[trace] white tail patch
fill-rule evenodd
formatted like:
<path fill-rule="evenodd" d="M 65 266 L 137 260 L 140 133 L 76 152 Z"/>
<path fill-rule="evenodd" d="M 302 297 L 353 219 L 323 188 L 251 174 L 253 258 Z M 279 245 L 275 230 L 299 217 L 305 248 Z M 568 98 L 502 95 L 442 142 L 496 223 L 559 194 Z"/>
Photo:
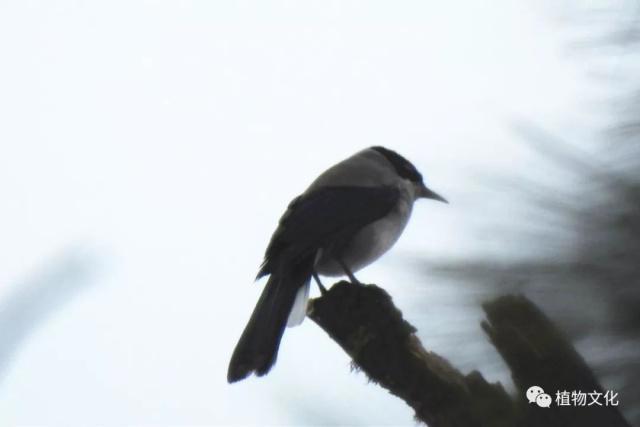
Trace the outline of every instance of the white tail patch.
<path fill-rule="evenodd" d="M 306 317 L 307 304 L 309 296 L 310 285 L 310 281 L 307 281 L 298 291 L 296 295 L 295 300 L 287 321 L 287 327 L 291 327 L 300 325 Z"/>

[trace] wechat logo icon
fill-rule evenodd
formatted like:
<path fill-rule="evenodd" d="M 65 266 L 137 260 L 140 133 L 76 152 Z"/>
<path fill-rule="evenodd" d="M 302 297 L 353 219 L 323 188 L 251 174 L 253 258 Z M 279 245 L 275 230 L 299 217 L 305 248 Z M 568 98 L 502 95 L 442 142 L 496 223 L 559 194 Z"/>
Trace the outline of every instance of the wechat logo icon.
<path fill-rule="evenodd" d="M 526 396 L 529 403 L 536 403 L 539 407 L 548 408 L 551 406 L 552 400 L 551 396 L 545 393 L 541 387 L 537 386 L 530 386 L 526 392 Z"/>

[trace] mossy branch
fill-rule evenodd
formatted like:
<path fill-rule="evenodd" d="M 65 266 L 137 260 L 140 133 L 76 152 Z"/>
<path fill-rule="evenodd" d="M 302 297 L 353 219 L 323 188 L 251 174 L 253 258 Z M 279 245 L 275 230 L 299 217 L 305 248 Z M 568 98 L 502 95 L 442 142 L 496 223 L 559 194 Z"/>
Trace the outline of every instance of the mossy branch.
<path fill-rule="evenodd" d="M 482 326 L 511 369 L 520 393 L 515 398 L 508 395 L 500 383 L 488 383 L 480 373 L 475 371 L 465 375 L 452 366 L 446 359 L 425 349 L 415 333 L 416 329 L 404 319 L 386 291 L 374 285 L 357 285 L 342 281 L 336 284 L 322 296 L 310 302 L 308 316 L 348 353 L 354 364 L 372 380 L 403 400 L 414 409 L 416 418 L 432 427 L 471 427 L 476 426 L 499 427 L 544 425 L 549 426 L 604 426 L 628 426 L 616 408 L 592 409 L 590 417 L 580 417 L 580 424 L 567 419 L 566 414 L 557 415 L 565 408 L 531 408 L 524 399 L 524 391 L 531 385 L 543 385 L 542 379 L 547 378 L 558 369 L 562 371 L 557 383 L 549 383 L 550 388 L 564 381 L 571 386 L 600 387 L 593 374 L 571 345 L 544 314 L 524 297 L 503 297 L 484 305 L 488 319 Z M 549 366 L 543 360 L 554 360 L 556 364 Z M 541 350 L 547 359 L 538 360 Z M 598 424 L 590 422 L 598 419 Z"/>

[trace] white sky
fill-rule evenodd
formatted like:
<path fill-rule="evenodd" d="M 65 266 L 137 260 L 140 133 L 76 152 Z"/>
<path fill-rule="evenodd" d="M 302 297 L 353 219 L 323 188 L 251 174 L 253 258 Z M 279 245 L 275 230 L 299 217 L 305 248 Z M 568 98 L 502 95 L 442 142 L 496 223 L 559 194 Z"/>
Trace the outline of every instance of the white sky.
<path fill-rule="evenodd" d="M 372 2 L 336 1 L 313 2 L 5 1 L 0 4 L 0 195 L 3 205 L 0 226 L 0 299 L 36 273 L 55 256 L 77 246 L 100 261 L 91 287 L 45 319 L 21 345 L 0 383 L 0 425 L 54 425 L 301 424 L 311 412 L 333 423 L 415 425 L 408 406 L 349 370 L 347 357 L 312 321 L 287 331 L 275 369 L 267 377 L 226 385 L 227 360 L 261 289 L 252 283 L 266 243 L 286 204 L 326 167 L 368 145 L 385 145 L 407 156 L 422 170 L 430 186 L 454 202 L 448 206 L 426 203 L 417 207 L 410 226 L 394 250 L 358 276 L 387 287 L 401 306 L 413 297 L 405 291 L 431 285 L 410 272 L 402 257 L 409 254 L 434 259 L 486 250 L 470 233 L 489 207 L 508 215 L 510 206 L 477 205 L 481 187 L 473 173 L 494 170 L 518 171 L 530 165 L 529 151 L 509 130 L 509 119 L 523 117 L 566 130 L 585 113 L 589 90 L 581 69 L 567 56 L 564 34 L 545 9 L 509 0 L 490 2 Z M 445 325 L 437 304 L 418 308 Z M 451 301 L 445 286 L 434 284 L 427 293 Z M 486 345 L 478 327 L 473 346 Z M 420 330 L 429 348 L 430 330 Z"/>

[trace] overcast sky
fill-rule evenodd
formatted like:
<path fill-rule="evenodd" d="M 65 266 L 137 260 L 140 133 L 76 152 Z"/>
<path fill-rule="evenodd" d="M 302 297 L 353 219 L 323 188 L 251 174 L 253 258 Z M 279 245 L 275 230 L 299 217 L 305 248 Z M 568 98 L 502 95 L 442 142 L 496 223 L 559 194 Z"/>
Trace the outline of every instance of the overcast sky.
<path fill-rule="evenodd" d="M 448 314 L 434 302 L 455 300 L 445 285 L 412 273 L 407 258 L 418 256 L 427 259 L 457 258 L 492 249 L 472 232 L 483 220 L 485 210 L 508 216 L 512 207 L 483 200 L 478 176 L 496 170 L 506 174 L 540 173 L 527 146 L 511 131 L 510 120 L 526 118 L 569 133 L 589 113 L 592 93 L 582 64 L 568 53 L 566 24 L 543 2 L 406 1 L 400 2 L 326 1 L 167 2 L 130 0 L 103 2 L 65 1 L 3 1 L 0 5 L 0 190 L 3 220 L 0 225 L 0 307 L 7 312 L 22 287 L 56 287 L 59 281 L 72 282 L 61 301 L 39 291 L 19 301 L 45 313 L 34 317 L 0 365 L 0 425 L 54 425 L 299 424 L 330 423 L 415 425 L 408 406 L 349 370 L 349 359 L 312 321 L 287 331 L 275 369 L 266 377 L 228 386 L 225 375 L 230 354 L 257 299 L 262 283 L 252 284 L 265 246 L 286 204 L 327 167 L 369 145 L 384 145 L 406 155 L 423 173 L 429 186 L 451 200 L 451 205 L 420 203 L 402 239 L 388 255 L 359 274 L 360 280 L 386 286 L 411 322 L 425 315 L 443 327 L 419 331 L 428 348 L 446 331 Z M 418 288 L 429 297 L 422 308 L 409 304 Z M 464 369 L 480 368 L 505 382 L 498 369 L 465 363 Z M 53 301 L 47 310 L 35 303 L 40 298 Z M 478 327 L 476 347 L 487 345 Z"/>

